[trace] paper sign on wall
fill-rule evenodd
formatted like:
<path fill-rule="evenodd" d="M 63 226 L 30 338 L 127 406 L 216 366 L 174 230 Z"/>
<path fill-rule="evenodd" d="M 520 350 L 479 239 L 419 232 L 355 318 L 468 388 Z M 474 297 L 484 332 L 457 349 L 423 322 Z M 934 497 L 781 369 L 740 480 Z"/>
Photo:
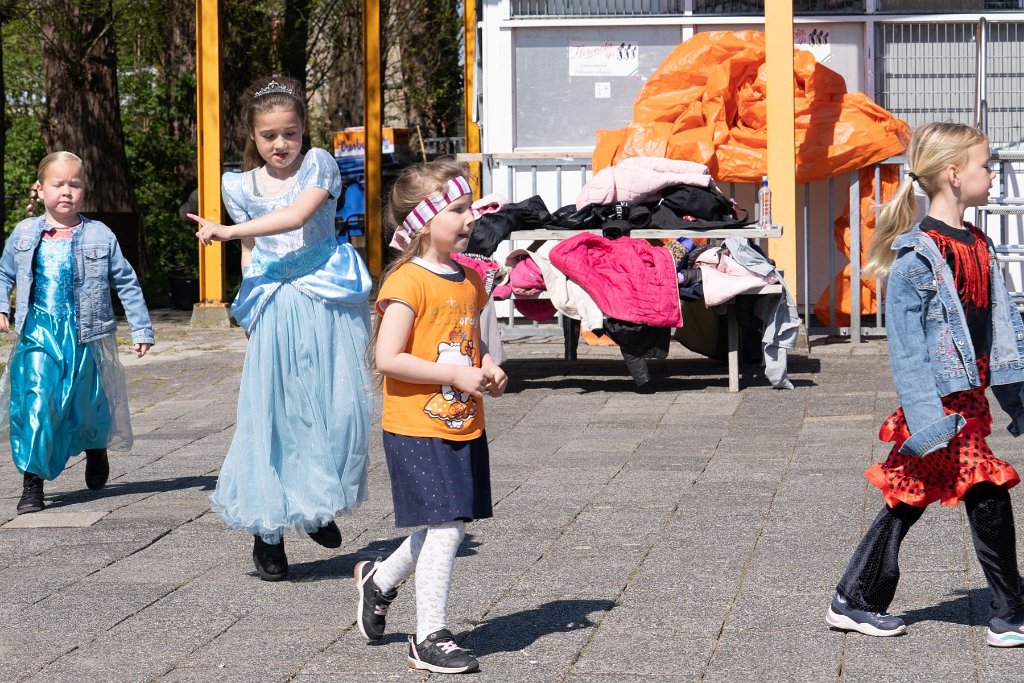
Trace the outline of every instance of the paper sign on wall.
<path fill-rule="evenodd" d="M 827 26 L 801 25 L 794 28 L 794 44 L 795 48 L 809 51 L 814 55 L 817 62 L 823 64 L 827 63 L 831 58 L 832 54 L 829 36 L 829 30 Z"/>
<path fill-rule="evenodd" d="M 639 73 L 638 44 L 624 42 L 620 43 L 606 42 L 601 45 L 571 43 L 569 47 L 569 76 L 634 76 Z"/>

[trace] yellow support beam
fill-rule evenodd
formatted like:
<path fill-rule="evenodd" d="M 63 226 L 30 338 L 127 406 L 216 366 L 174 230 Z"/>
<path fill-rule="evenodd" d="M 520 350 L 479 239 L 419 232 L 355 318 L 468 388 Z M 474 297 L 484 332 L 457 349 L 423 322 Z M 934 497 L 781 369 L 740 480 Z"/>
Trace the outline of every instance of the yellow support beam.
<path fill-rule="evenodd" d="M 367 267 L 374 276 L 379 275 L 383 269 L 382 204 L 382 115 L 380 6 L 378 0 L 363 0 L 364 94 L 365 171 L 364 220 L 366 236 Z"/>
<path fill-rule="evenodd" d="M 198 169 L 198 215 L 221 222 L 221 196 L 220 189 L 221 165 L 218 0 L 196 0 L 197 119 Z M 225 295 L 225 273 L 222 242 L 215 242 L 208 246 L 199 246 L 200 306 L 224 308 Z"/>
<path fill-rule="evenodd" d="M 480 153 L 480 142 L 479 125 L 474 119 L 476 95 L 475 69 L 476 65 L 476 37 L 477 9 L 476 0 L 464 0 L 464 44 L 465 48 L 464 71 L 464 122 L 466 149 L 466 153 Z M 481 164 L 473 161 L 470 166 L 472 176 L 470 180 L 476 197 L 480 197 L 483 193 L 480 186 L 481 170 Z"/>
<path fill-rule="evenodd" d="M 772 196 L 772 215 L 773 223 L 783 226 L 783 236 L 769 241 L 769 253 L 783 272 L 788 282 L 795 284 L 799 281 L 797 246 L 795 147 L 794 69 L 793 6 L 791 0 L 770 0 L 773 12 L 765 14 L 767 113 L 767 174 Z"/>

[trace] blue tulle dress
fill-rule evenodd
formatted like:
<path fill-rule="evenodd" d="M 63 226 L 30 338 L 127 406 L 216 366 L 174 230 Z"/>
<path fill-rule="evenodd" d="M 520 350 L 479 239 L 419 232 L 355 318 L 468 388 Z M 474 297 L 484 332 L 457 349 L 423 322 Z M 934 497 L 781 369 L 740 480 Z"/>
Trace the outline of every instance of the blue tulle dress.
<path fill-rule="evenodd" d="M 341 180 L 334 159 L 323 150 L 313 149 L 305 155 L 293 187 L 276 197 L 260 194 L 255 171 L 225 174 L 221 188 L 227 208 L 235 222 L 247 221 L 293 203 L 302 190 L 315 186 L 327 190 L 329 198 L 304 227 L 282 234 L 256 238 L 251 265 L 245 271 L 242 287 L 232 306 L 232 314 L 250 335 L 239 391 L 236 430 L 210 502 L 228 524 L 276 544 L 285 531 L 310 532 L 333 520 L 336 514 L 358 507 L 367 497 L 368 441 L 373 395 L 364 359 L 369 337 L 368 298 L 372 279 L 351 244 L 337 245 L 333 221 Z"/>
<path fill-rule="evenodd" d="M 73 282 L 72 239 L 42 239 L 35 256 L 33 298 L 24 327 L 10 360 L 10 436 L 13 460 L 18 469 L 52 480 L 62 472 L 68 460 L 86 449 L 106 447 L 111 423 L 110 406 L 102 384 L 95 346 L 78 344 Z"/>

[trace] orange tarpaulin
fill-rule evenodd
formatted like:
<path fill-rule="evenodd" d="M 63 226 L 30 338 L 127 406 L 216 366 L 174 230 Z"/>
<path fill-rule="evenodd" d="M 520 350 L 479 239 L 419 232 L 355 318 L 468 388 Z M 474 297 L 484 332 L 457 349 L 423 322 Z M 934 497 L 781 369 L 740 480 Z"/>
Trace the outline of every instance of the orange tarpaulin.
<path fill-rule="evenodd" d="M 700 33 L 678 46 L 658 68 L 639 93 L 634 104 L 634 120 L 623 129 L 598 132 L 592 164 L 595 172 L 623 158 L 635 156 L 656 156 L 705 163 L 716 181 L 757 183 L 766 172 L 767 123 L 764 33 L 756 31 L 720 31 Z M 843 76 L 816 62 L 810 51 L 794 51 L 795 122 L 797 181 L 803 183 L 854 171 L 904 151 L 909 138 L 909 127 L 863 94 L 847 92 Z"/>
<path fill-rule="evenodd" d="M 830 306 L 834 311 L 834 323 L 838 326 L 849 326 L 852 308 L 851 301 L 851 268 L 848 263 L 834 278 L 834 289 L 838 296 L 832 297 L 833 287 L 825 287 L 814 308 L 814 313 L 823 326 L 830 323 Z M 867 259 L 867 253 L 875 228 L 875 181 L 873 168 L 864 168 L 859 173 L 861 229 L 860 261 L 863 266 Z M 836 218 L 834 225 L 834 235 L 836 243 L 847 257 L 851 254 L 849 223 L 850 219 L 849 202 L 848 198 L 842 215 Z M 880 169 L 881 190 L 879 196 L 881 201 L 886 201 L 891 197 L 899 183 L 899 166 L 883 164 Z M 872 278 L 861 277 L 861 313 L 870 314 L 876 312 L 877 300 L 877 281 Z"/>
<path fill-rule="evenodd" d="M 638 94 L 634 104 L 634 120 L 623 129 L 598 131 L 592 164 L 595 172 L 624 158 L 636 156 L 656 156 L 704 163 L 717 181 L 756 183 L 767 173 L 767 145 L 766 76 L 764 33 L 756 31 L 718 31 L 701 33 L 679 45 L 659 67 Z M 795 142 L 796 179 L 800 184 L 861 170 L 861 249 L 866 250 L 874 228 L 874 180 L 869 165 L 904 152 L 910 136 L 910 127 L 861 93 L 848 93 L 843 76 L 820 64 L 808 51 L 794 50 Z M 836 320 L 840 325 L 849 323 L 850 269 L 848 265 L 835 279 L 837 293 Z M 874 280 L 862 282 L 862 313 L 874 313 L 876 304 Z M 848 209 L 836 222 L 837 243 L 845 246 L 844 253 L 849 255 Z M 826 289 L 814 310 L 823 323 L 829 322 L 830 289 Z M 883 200 L 898 180 L 895 169 L 883 169 Z"/>

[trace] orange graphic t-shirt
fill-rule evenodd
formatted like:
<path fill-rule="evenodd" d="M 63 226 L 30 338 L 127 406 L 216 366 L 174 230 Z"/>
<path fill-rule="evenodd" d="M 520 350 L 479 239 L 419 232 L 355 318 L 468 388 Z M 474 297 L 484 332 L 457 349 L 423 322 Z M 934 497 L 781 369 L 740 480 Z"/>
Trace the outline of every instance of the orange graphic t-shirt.
<path fill-rule="evenodd" d="M 480 275 L 470 269 L 464 269 L 466 278 L 461 282 L 452 282 L 420 265 L 411 262 L 403 265 L 386 279 L 378 295 L 376 312 L 383 314 L 382 304 L 397 300 L 409 305 L 415 313 L 415 320 L 405 352 L 430 361 L 480 367 L 481 359 L 479 314 L 488 301 Z M 432 437 L 461 441 L 477 438 L 484 431 L 483 401 L 447 385 L 428 385 L 406 382 L 385 376 L 382 425 L 385 431 L 407 436 Z"/>

